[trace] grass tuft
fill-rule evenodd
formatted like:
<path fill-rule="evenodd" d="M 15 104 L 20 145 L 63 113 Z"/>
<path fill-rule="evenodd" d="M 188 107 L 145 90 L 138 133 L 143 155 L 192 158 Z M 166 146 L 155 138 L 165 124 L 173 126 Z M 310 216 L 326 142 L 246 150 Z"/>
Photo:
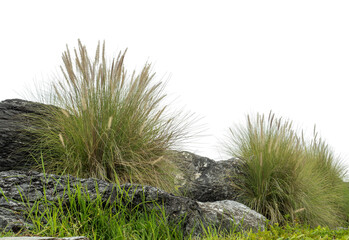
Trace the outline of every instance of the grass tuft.
<path fill-rule="evenodd" d="M 293 222 L 300 221 L 315 226 L 320 225 L 332 227 L 344 225 L 349 212 L 347 206 L 348 200 L 347 196 L 348 189 L 343 181 L 345 170 L 340 164 L 339 160 L 335 158 L 331 150 L 325 142 L 317 138 L 316 132 L 312 141 L 308 142 L 293 129 L 291 121 L 276 118 L 271 112 L 266 120 L 264 115 L 257 114 L 255 120 L 247 115 L 247 126 L 240 126 L 234 129 L 230 129 L 230 140 L 225 146 L 230 155 L 241 158 L 243 162 L 241 178 L 235 184 L 240 190 L 242 203 L 243 203 L 265 216 L 273 223 L 285 224 L 289 221 Z"/>
<path fill-rule="evenodd" d="M 152 185 L 170 191 L 174 190 L 171 171 L 173 167 L 169 160 L 171 156 L 171 150 L 190 137 L 187 130 L 191 123 L 191 115 L 187 115 L 177 112 L 171 114 L 163 103 L 166 96 L 163 92 L 164 86 L 163 82 L 154 83 L 154 74 L 151 70 L 151 65 L 146 63 L 139 73 L 128 74 L 124 67 L 125 51 L 121 53 L 108 64 L 105 55 L 105 43 L 102 47 L 98 44 L 94 58 L 90 58 L 84 45 L 79 40 L 78 49 L 74 49 L 74 59 L 68 48 L 62 55 L 63 65 L 61 69 L 63 77 L 51 82 L 49 93 L 44 92 L 35 97 L 53 106 L 47 109 L 47 117 L 34 119 L 34 127 L 30 129 L 31 133 L 37 135 L 39 140 L 33 145 L 31 152 L 36 158 L 42 153 L 47 172 L 58 174 L 64 172 L 80 177 L 94 177 L 114 182 L 118 181 L 122 183 L 129 182 Z"/>

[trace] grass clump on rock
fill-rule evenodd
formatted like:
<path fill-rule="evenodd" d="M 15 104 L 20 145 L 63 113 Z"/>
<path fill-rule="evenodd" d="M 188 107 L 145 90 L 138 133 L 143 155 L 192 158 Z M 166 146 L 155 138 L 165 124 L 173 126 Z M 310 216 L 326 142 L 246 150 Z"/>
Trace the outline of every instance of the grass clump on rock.
<path fill-rule="evenodd" d="M 171 165 L 169 161 L 170 151 L 180 140 L 187 138 L 188 115 L 183 115 L 176 113 L 170 115 L 167 110 L 167 106 L 162 106 L 165 96 L 162 83 L 153 83 L 154 75 L 151 71 L 151 65 L 147 63 L 139 73 L 128 74 L 124 66 L 124 60 L 126 52 L 121 53 L 109 63 L 105 56 L 105 46 L 98 45 L 94 58 L 89 57 L 85 46 L 80 41 L 78 50 L 74 49 L 75 58 L 73 60 L 68 46 L 62 57 L 64 65 L 60 67 L 64 76 L 51 83 L 48 94 L 41 93 L 39 97 L 47 103 L 60 108 L 53 107 L 49 109 L 48 117 L 36 120 L 36 126 L 32 130 L 40 140 L 34 146 L 32 151 L 36 157 L 42 154 L 46 171 L 58 174 L 65 172 L 80 177 L 93 177 L 113 181 L 115 175 L 120 183 L 129 182 L 147 184 L 169 190 L 171 183 L 170 169 Z"/>
<path fill-rule="evenodd" d="M 275 118 L 274 114 L 270 113 L 268 119 L 258 113 L 257 118 L 247 117 L 247 126 L 241 126 L 230 130 L 230 140 L 226 145 L 228 153 L 242 160 L 242 177 L 235 184 L 240 190 L 242 203 L 243 203 L 265 216 L 273 223 L 285 224 L 290 221 L 295 222 L 300 221 L 311 226 L 319 225 L 333 227 L 343 226 L 349 213 L 347 205 L 349 199 L 347 198 L 348 189 L 343 181 L 345 170 L 334 156 L 327 144 L 317 137 L 316 132 L 312 141 L 308 142 L 294 130 L 290 121 Z"/>

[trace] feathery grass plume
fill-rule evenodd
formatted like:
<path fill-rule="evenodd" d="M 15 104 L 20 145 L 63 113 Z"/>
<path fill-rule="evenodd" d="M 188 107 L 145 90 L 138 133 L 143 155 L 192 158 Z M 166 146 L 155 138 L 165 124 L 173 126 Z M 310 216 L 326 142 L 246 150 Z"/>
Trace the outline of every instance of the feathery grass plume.
<path fill-rule="evenodd" d="M 64 140 L 62 135 L 60 132 L 59 137 L 59 139 L 63 146 L 64 147 L 65 147 Z"/>
<path fill-rule="evenodd" d="M 53 108 L 48 110 L 49 116 L 36 122 L 39 127 L 34 129 L 35 133 L 40 137 L 38 143 L 33 147 L 32 151 L 37 153 L 42 152 L 47 170 L 58 174 L 65 170 L 69 173 L 81 177 L 95 177 L 113 181 L 118 180 L 122 183 L 130 181 L 143 184 L 148 184 L 166 189 L 170 188 L 172 181 L 170 157 L 171 150 L 190 137 L 188 129 L 194 121 L 193 116 L 179 112 L 169 112 L 166 106 L 162 105 L 166 95 L 163 93 L 164 87 L 163 82 L 153 83 L 155 74 L 151 72 L 151 65 L 146 63 L 140 73 L 127 74 L 124 65 L 125 51 L 121 53 L 108 64 L 105 55 L 105 43 L 101 48 L 99 43 L 94 58 L 89 57 L 85 46 L 79 40 L 78 49 L 74 49 L 74 60 L 68 48 L 62 55 L 63 63 L 61 67 L 63 77 L 51 82 L 50 88 L 51 92 L 45 102 L 63 109 L 58 111 Z M 118 179 L 114 179 L 114 170 L 116 171 Z M 61 144 L 64 136 L 64 146 Z M 44 99 L 40 95 L 37 99 Z M 43 129 L 42 125 L 49 127 Z"/>
<path fill-rule="evenodd" d="M 297 219 L 314 226 L 320 224 L 331 226 L 342 223 L 345 217 L 343 212 L 348 213 L 344 192 L 349 191 L 344 189 L 343 176 L 343 169 L 335 160 L 327 145 L 314 139 L 309 145 L 303 137 L 299 137 L 292 127 L 292 122 L 278 118 L 270 112 L 267 123 L 263 115 L 257 114 L 256 120 L 247 115 L 247 127 L 241 126 L 230 130 L 230 141 L 226 143 L 226 149 L 229 154 L 242 159 L 242 175 L 235 184 L 240 191 L 242 202 L 268 218 L 273 223 L 285 223 L 289 220 L 293 221 Z"/>

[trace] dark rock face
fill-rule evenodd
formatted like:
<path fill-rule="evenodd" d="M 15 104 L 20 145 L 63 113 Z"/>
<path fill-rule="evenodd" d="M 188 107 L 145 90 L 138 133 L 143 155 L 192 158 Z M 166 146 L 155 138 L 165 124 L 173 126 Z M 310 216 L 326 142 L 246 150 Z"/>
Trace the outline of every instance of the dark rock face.
<path fill-rule="evenodd" d="M 44 187 L 46 190 L 46 197 L 48 201 L 54 201 L 58 198 L 63 199 L 63 203 L 67 203 L 68 199 L 66 192 L 63 197 L 64 190 L 69 184 L 72 193 L 74 193 L 76 184 L 81 184 L 87 191 L 90 197 L 91 201 L 97 198 L 96 184 L 100 193 L 102 193 L 102 201 L 106 202 L 109 197 L 112 202 L 122 195 L 124 199 L 126 193 L 130 196 L 131 206 L 135 206 L 147 200 L 147 208 L 151 209 L 163 206 L 167 217 L 170 222 L 176 223 L 180 222 L 185 235 L 188 235 L 194 228 L 193 235 L 200 235 L 203 231 L 201 223 L 205 226 L 209 224 L 222 230 L 231 230 L 234 220 L 237 225 L 244 218 L 243 225 L 237 228 L 248 230 L 250 229 L 257 230 L 259 226 L 263 231 L 265 222 L 265 218 L 261 215 L 243 205 L 233 201 L 227 201 L 208 203 L 197 202 L 189 198 L 175 196 L 153 187 L 137 185 L 126 184 L 117 189 L 114 185 L 101 180 L 93 179 L 81 179 L 70 176 L 59 176 L 51 174 L 46 175 L 35 171 L 26 171 L 13 170 L 0 172 L 0 188 L 4 194 L 0 194 L 0 229 L 12 230 L 16 232 L 22 228 L 31 229 L 32 223 L 26 219 L 25 214 L 26 206 L 32 206 L 35 201 L 44 198 Z M 20 190 L 25 199 L 29 199 L 27 203 L 23 204 L 18 190 Z"/>
<path fill-rule="evenodd" d="M 206 157 L 202 157 L 189 152 L 177 152 L 173 161 L 180 170 L 180 171 L 176 176 L 177 183 L 180 187 L 179 188 L 183 195 L 198 201 L 205 202 L 210 202 L 224 200 L 238 200 L 238 190 L 234 187 L 233 183 L 238 181 L 239 174 L 241 174 L 239 166 L 240 166 L 241 160 L 233 158 L 228 160 L 215 161 Z"/>
<path fill-rule="evenodd" d="M 40 116 L 43 115 L 43 110 L 45 109 L 45 105 L 19 99 L 11 99 L 0 102 L 0 171 L 15 169 L 25 169 L 35 163 L 28 161 L 28 153 L 24 149 L 30 147 L 34 140 L 32 135 L 26 134 L 25 129 L 30 125 L 30 121 L 26 114 L 32 114 Z"/>

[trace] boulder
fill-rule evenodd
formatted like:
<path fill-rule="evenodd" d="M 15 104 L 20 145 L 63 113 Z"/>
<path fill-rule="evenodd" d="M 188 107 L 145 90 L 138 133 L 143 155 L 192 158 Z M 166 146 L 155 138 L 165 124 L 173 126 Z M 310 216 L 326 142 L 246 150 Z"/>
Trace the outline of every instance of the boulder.
<path fill-rule="evenodd" d="M 222 230 L 230 230 L 234 224 L 239 230 L 248 229 L 256 230 L 259 226 L 263 231 L 266 218 L 234 200 L 238 200 L 238 192 L 234 185 L 239 180 L 241 160 L 235 158 L 222 161 L 216 161 L 187 152 L 174 152 L 172 161 L 178 167 L 175 172 L 177 185 L 183 196 L 176 196 L 150 186 L 145 186 L 125 184 L 118 188 L 111 183 L 96 179 L 81 179 L 70 176 L 60 176 L 49 174 L 45 174 L 29 169 L 36 165 L 35 161 L 30 161 L 28 150 L 37 138 L 25 130 L 32 127 L 33 117 L 27 116 L 48 117 L 48 105 L 16 99 L 0 101 L 0 231 L 4 229 L 16 232 L 22 228 L 29 229 L 33 226 L 30 221 L 26 219 L 25 211 L 28 207 L 21 202 L 21 197 L 18 190 L 27 198 L 30 205 L 44 197 L 44 188 L 46 188 L 46 196 L 49 201 L 56 201 L 58 197 L 67 201 L 67 196 L 63 194 L 65 187 L 81 184 L 86 186 L 89 196 L 93 199 L 97 197 L 95 182 L 105 201 L 110 198 L 116 201 L 116 197 L 127 192 L 132 196 L 131 205 L 137 205 L 147 199 L 147 208 L 151 209 L 160 206 L 164 207 L 168 220 L 176 223 L 180 223 L 185 234 L 189 234 L 194 229 L 194 235 L 200 235 L 204 227 L 211 225 Z"/>
<path fill-rule="evenodd" d="M 242 204 L 235 201 L 229 200 L 221 200 L 223 201 L 209 202 L 198 202 L 202 212 L 208 222 L 212 223 L 216 226 L 221 226 L 221 228 L 229 231 L 232 227 L 233 222 L 236 231 L 240 231 L 250 229 L 255 232 L 259 230 L 259 229 L 263 230 L 265 228 L 262 226 L 265 221 L 265 217 L 253 210 Z"/>
<path fill-rule="evenodd" d="M 180 192 L 185 196 L 201 202 L 211 202 L 225 200 L 233 200 L 238 201 L 239 197 L 239 189 L 233 186 L 238 182 L 241 171 L 241 160 L 237 158 L 233 158 L 226 160 L 217 161 L 188 152 L 184 151 L 174 153 L 173 161 L 179 170 L 176 174 L 176 184 Z"/>
<path fill-rule="evenodd" d="M 202 202 L 226 200 L 238 200 L 238 192 L 233 183 L 238 181 L 238 176 L 240 173 L 239 166 L 240 160 L 235 158 L 221 161 L 217 161 L 188 152 L 178 152 L 174 151 L 173 161 L 179 170 L 175 177 L 180 191 L 183 195 Z M 25 170 L 37 164 L 30 156 L 28 150 L 35 140 L 35 136 L 31 133 L 25 131 L 30 127 L 34 127 L 31 123 L 34 116 L 43 117 L 47 117 L 47 107 L 53 107 L 44 104 L 17 99 L 11 99 L 0 102 L 0 171 L 11 170 Z M 32 115 L 29 118 L 28 114 Z"/>
<path fill-rule="evenodd" d="M 129 206 L 135 206 L 145 201 L 147 210 L 163 206 L 169 222 L 180 223 L 185 235 L 188 235 L 194 228 L 193 235 L 201 235 L 203 232 L 203 227 L 210 225 L 218 229 L 230 231 L 234 225 L 239 230 L 251 230 L 264 229 L 266 218 L 243 205 L 233 201 L 205 202 L 201 202 L 195 201 L 189 198 L 176 196 L 151 186 L 146 186 L 126 184 L 122 185 L 118 188 L 113 184 L 101 180 L 89 178 L 85 179 L 76 178 L 71 176 L 59 176 L 51 174 L 45 174 L 34 171 L 11 170 L 0 172 L 0 187 L 2 194 L 0 194 L 0 231 L 6 229 L 6 231 L 12 230 L 15 232 L 23 228 L 30 229 L 33 225 L 26 217 L 26 210 L 28 206 L 32 206 L 36 200 L 41 200 L 44 196 L 44 189 L 46 189 L 46 200 L 56 202 L 58 198 L 63 199 L 63 205 L 68 206 L 68 198 L 64 190 L 69 186 L 74 194 L 76 184 L 81 184 L 86 190 L 92 202 L 97 196 L 97 191 L 95 186 L 98 186 L 102 201 L 106 203 L 109 198 L 111 203 L 117 200 L 119 196 L 123 196 L 123 199 L 129 199 Z M 26 200 L 26 204 L 22 203 L 20 192 Z M 38 209 L 42 209 L 41 205 Z"/>
<path fill-rule="evenodd" d="M 0 171 L 16 169 L 26 169 L 36 163 L 33 161 L 28 161 L 29 155 L 27 150 L 33 143 L 34 139 L 32 134 L 29 134 L 24 130 L 31 126 L 31 121 L 27 114 L 32 114 L 35 116 L 43 116 L 46 105 L 19 99 L 11 99 L 0 102 Z"/>

